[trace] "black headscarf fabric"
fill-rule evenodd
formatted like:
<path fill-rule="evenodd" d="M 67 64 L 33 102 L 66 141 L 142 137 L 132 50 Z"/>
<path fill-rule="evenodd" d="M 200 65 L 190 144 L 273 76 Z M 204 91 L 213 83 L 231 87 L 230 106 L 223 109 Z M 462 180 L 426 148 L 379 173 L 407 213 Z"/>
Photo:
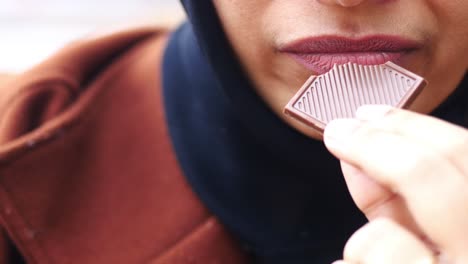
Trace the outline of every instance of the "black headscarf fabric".
<path fill-rule="evenodd" d="M 202 201 L 239 240 L 244 249 L 250 252 L 258 263 L 328 263 L 340 257 L 345 242 L 354 231 L 365 223 L 365 218 L 354 206 L 344 183 L 338 161 L 330 155 L 321 142 L 308 138 L 289 127 L 270 111 L 257 94 L 243 71 L 226 38 L 212 3 L 208 0 L 184 0 L 183 4 L 190 20 L 173 33 L 165 53 L 163 68 L 164 101 L 167 120 L 172 141 L 180 164 L 188 181 Z M 453 98 L 439 110 L 441 116 L 459 123 L 465 122 L 466 103 L 461 103 Z"/>

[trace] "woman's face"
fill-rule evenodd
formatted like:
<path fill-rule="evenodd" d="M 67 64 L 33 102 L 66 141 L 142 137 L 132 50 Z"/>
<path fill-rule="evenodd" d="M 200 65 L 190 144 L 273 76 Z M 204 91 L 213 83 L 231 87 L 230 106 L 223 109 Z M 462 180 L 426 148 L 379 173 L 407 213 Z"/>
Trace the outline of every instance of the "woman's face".
<path fill-rule="evenodd" d="M 259 94 L 274 111 L 289 124 L 308 135 L 317 137 L 315 132 L 296 121 L 283 115 L 282 110 L 288 101 L 311 74 L 320 74 L 327 71 L 335 63 L 357 62 L 363 64 L 379 64 L 390 60 L 426 78 L 429 84 L 412 105 L 412 109 L 419 112 L 428 113 L 441 103 L 457 86 L 465 74 L 468 66 L 468 1 L 462 0 L 296 0 L 213 0 L 220 16 L 229 39 L 254 84 Z"/>

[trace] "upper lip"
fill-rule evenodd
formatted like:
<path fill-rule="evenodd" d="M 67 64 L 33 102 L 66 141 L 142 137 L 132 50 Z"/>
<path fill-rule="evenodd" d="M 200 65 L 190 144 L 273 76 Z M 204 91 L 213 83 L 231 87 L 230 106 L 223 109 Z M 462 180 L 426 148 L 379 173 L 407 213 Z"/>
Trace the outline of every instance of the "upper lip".
<path fill-rule="evenodd" d="M 383 35 L 370 35 L 365 37 L 355 38 L 351 38 L 339 36 L 328 36 L 310 37 L 297 40 L 282 46 L 279 50 L 282 52 L 302 54 L 345 53 L 370 52 L 398 52 L 411 50 L 419 48 L 422 45 L 417 41 L 397 36 Z"/>

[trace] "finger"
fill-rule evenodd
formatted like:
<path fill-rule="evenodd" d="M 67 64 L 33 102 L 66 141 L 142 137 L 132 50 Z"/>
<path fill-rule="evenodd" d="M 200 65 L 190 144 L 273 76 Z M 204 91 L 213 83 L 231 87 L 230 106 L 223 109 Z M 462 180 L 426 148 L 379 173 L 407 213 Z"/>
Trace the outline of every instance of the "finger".
<path fill-rule="evenodd" d="M 441 153 L 449 159 L 461 170 L 467 172 L 468 170 L 468 130 L 433 117 L 405 110 L 393 108 L 386 105 L 367 105 L 359 108 L 356 113 L 357 119 L 364 121 L 372 121 L 373 125 L 387 131 L 413 139 L 415 143 L 426 145 Z"/>
<path fill-rule="evenodd" d="M 430 144 L 421 144 L 403 134 L 383 129 L 379 126 L 374 126 L 372 122 L 364 122 L 352 119 L 332 121 L 327 127 L 324 138 L 328 149 L 339 158 L 357 167 L 375 180 L 402 196 L 416 221 L 426 234 L 444 248 L 452 251 L 453 255 L 463 254 L 465 246 L 468 240 L 464 233 L 468 231 L 466 220 L 468 216 L 468 186 L 466 178 L 452 161 L 436 150 Z"/>
<path fill-rule="evenodd" d="M 333 264 L 352 264 L 354 263 L 346 262 L 343 260 L 339 260 L 332 263 Z"/>
<path fill-rule="evenodd" d="M 405 229 L 389 220 L 382 218 L 371 222 L 360 229 L 350 238 L 345 247 L 344 254 L 344 260 L 354 263 L 365 264 L 378 264 L 410 263 L 431 264 L 436 262 L 432 252 L 420 241 L 413 235 Z"/>
<path fill-rule="evenodd" d="M 425 236 L 419 228 L 401 196 L 384 187 L 371 178 L 366 175 L 359 169 L 345 162 L 341 162 L 342 171 L 349 190 L 352 197 L 357 206 L 366 216 L 370 220 L 378 218 L 389 218 L 405 228 L 421 237 Z"/>
<path fill-rule="evenodd" d="M 341 167 L 343 174 L 345 180 L 351 195 L 354 201 L 360 210 L 365 213 L 374 207 L 378 206 L 378 204 L 384 202 L 384 201 L 393 199 L 395 197 L 395 193 L 381 185 L 371 178 L 365 175 L 363 171 L 341 160 Z"/>

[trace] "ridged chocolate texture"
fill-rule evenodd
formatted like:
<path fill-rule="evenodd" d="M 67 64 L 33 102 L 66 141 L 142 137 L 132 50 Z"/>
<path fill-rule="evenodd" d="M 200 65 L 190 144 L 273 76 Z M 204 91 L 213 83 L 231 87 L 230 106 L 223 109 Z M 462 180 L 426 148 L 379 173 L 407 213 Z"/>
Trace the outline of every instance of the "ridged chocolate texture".
<path fill-rule="evenodd" d="M 414 100 L 426 84 L 425 80 L 421 77 L 391 62 L 380 65 L 365 66 L 357 64 L 351 63 L 338 66 L 336 64 L 333 69 L 323 75 L 315 76 L 311 76 L 303 86 L 289 102 L 285 108 L 284 112 L 317 129 L 322 133 L 327 123 L 334 119 L 341 118 L 353 118 L 358 106 L 372 104 L 384 104 L 402 108 L 408 107 Z"/>

